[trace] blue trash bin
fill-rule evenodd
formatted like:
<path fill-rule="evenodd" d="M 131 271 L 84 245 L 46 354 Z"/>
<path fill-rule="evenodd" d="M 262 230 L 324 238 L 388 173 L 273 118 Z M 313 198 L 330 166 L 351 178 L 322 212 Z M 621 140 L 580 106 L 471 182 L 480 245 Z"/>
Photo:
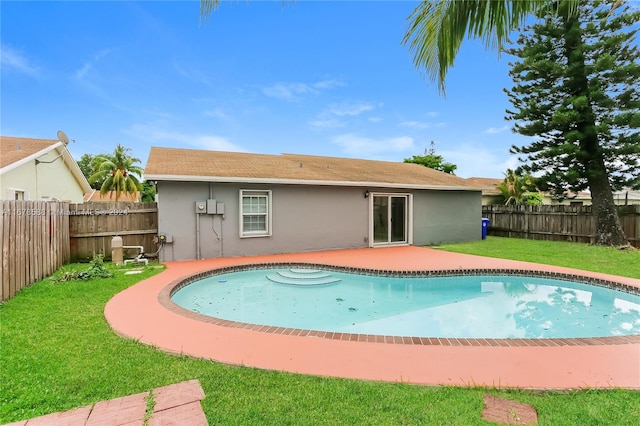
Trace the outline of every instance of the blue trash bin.
<path fill-rule="evenodd" d="M 483 240 L 486 239 L 487 235 L 487 233 L 490 221 L 488 218 L 482 218 L 482 238 Z"/>

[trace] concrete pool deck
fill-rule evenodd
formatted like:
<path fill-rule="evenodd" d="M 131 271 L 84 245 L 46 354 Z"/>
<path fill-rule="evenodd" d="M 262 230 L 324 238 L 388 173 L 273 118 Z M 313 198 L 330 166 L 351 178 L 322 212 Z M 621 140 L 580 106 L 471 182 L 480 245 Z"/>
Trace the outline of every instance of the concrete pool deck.
<path fill-rule="evenodd" d="M 343 250 L 174 262 L 167 262 L 166 270 L 117 294 L 105 307 L 105 318 L 116 333 L 166 351 L 219 361 L 224 363 L 305 374 L 430 385 L 440 385 L 559 389 L 598 388 L 619 388 L 640 389 L 640 335 L 608 338 L 566 339 L 436 339 L 312 332 L 303 330 L 258 326 L 213 319 L 202 321 L 198 314 L 186 315 L 179 309 L 168 309 L 160 300 L 167 297 L 169 286 L 189 276 L 214 269 L 245 264 L 280 263 L 305 263 L 393 271 L 428 271 L 486 269 L 516 269 L 584 276 L 640 289 L 640 280 L 559 267 L 452 253 L 424 247 L 404 246 L 379 248 Z"/>

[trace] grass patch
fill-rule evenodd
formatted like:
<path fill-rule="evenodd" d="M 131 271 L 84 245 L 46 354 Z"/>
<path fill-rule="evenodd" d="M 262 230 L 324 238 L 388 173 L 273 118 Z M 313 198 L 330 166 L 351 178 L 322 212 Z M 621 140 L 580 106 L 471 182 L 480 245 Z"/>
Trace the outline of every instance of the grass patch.
<path fill-rule="evenodd" d="M 453 252 L 514 260 L 524 261 L 573 268 L 634 278 L 640 278 L 640 249 L 620 249 L 577 243 L 533 240 L 497 237 L 490 236 L 485 240 L 439 245 L 440 249 Z"/>
<path fill-rule="evenodd" d="M 406 383 L 385 383 L 309 376 L 221 364 L 216 362 L 171 355 L 129 339 L 123 339 L 112 332 L 103 316 L 104 305 L 113 295 L 139 281 L 160 272 L 158 268 L 146 267 L 140 275 L 123 275 L 129 269 L 107 266 L 114 276 L 106 279 L 94 278 L 82 281 L 56 282 L 46 279 L 23 290 L 16 297 L 0 306 L 0 424 L 70 409 L 187 380 L 198 379 L 207 395 L 202 404 L 210 425 L 276 424 L 281 425 L 359 424 L 374 425 L 427 424 L 450 425 L 488 425 L 481 417 L 483 393 L 487 393 L 531 404 L 537 409 L 541 425 L 635 425 L 640 417 L 639 392 L 623 390 L 589 390 L 570 392 L 543 392 L 465 388 L 416 386 Z M 58 274 L 74 270 L 86 270 L 86 264 L 66 265 Z M 524 252 L 540 251 L 536 244 Z M 495 243 L 492 238 L 481 243 Z"/>

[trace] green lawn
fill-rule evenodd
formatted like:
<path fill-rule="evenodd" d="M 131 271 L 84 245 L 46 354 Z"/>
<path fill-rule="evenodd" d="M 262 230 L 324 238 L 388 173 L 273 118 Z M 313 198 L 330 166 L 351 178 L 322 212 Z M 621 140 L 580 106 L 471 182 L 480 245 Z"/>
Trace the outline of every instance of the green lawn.
<path fill-rule="evenodd" d="M 567 392 L 513 391 L 473 388 L 430 387 L 399 383 L 383 383 L 307 376 L 220 364 L 215 362 L 170 355 L 132 340 L 120 338 L 111 331 L 103 316 L 104 304 L 116 293 L 160 271 L 157 265 L 146 269 L 142 275 L 124 275 L 125 269 L 113 269 L 114 278 L 54 283 L 47 279 L 26 289 L 0 307 L 0 424 L 82 406 L 106 399 L 147 391 L 153 388 L 192 379 L 198 379 L 207 395 L 202 404 L 210 424 L 237 425 L 267 424 L 272 425 L 360 424 L 381 425 L 417 424 L 438 425 L 473 425 L 490 424 L 481 419 L 483 393 L 487 393 L 531 404 L 537 409 L 540 425 L 636 425 L 640 419 L 640 392 L 621 390 L 586 390 Z M 490 237 L 483 242 L 445 246 L 447 250 L 490 254 L 496 256 L 538 261 L 540 255 L 556 260 L 561 257 L 569 261 L 592 256 L 602 258 L 599 248 L 579 245 L 500 239 Z M 637 274 L 639 252 L 612 252 L 608 264 L 624 266 Z M 85 270 L 87 265 L 73 264 L 62 268 Z"/>
<path fill-rule="evenodd" d="M 596 246 L 585 244 L 565 242 L 541 241 L 495 237 L 490 236 L 485 240 L 462 243 L 440 245 L 441 249 L 454 252 L 499 258 L 532 262 L 579 269 L 640 279 L 640 250 L 631 248 L 623 250 L 607 247 Z"/>

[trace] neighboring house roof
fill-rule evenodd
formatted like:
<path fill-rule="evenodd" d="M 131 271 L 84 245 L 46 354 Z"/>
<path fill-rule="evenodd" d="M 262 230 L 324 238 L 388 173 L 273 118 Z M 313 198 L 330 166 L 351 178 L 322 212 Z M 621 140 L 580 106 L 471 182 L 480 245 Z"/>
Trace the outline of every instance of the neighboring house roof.
<path fill-rule="evenodd" d="M 465 179 L 469 185 L 482 189 L 482 195 L 500 195 L 501 191 L 496 187 L 505 180 L 502 178 L 490 178 L 473 177 Z M 572 200 L 591 200 L 591 194 L 587 191 L 583 191 L 576 193 L 568 191 L 567 195 L 567 199 Z M 546 197 L 551 198 L 551 192 L 542 192 Z M 617 194 L 624 194 L 623 190 L 618 192 L 614 192 L 614 197 Z M 631 201 L 633 198 L 633 194 L 628 197 Z M 632 194 L 633 190 L 629 193 Z"/>
<path fill-rule="evenodd" d="M 468 185 L 482 189 L 483 195 L 501 195 L 501 191 L 496 187 L 502 183 L 504 179 L 492 178 L 472 177 L 466 179 Z"/>
<path fill-rule="evenodd" d="M 588 191 L 581 191 L 577 193 L 569 191 L 567 191 L 567 199 L 586 200 L 591 200 L 591 193 Z M 547 195 L 551 196 L 549 192 L 544 192 L 545 195 Z"/>
<path fill-rule="evenodd" d="M 629 201 L 640 201 L 640 190 L 634 190 L 627 188 L 625 188 L 620 191 L 614 192 L 614 198 L 625 199 L 625 198 Z"/>
<path fill-rule="evenodd" d="M 288 154 L 274 155 L 152 147 L 145 169 L 145 179 L 154 180 L 269 183 L 347 186 L 375 186 L 399 188 L 428 189 L 473 190 L 463 178 L 428 168 L 419 164 Z"/>
<path fill-rule="evenodd" d="M 90 193 L 85 193 L 84 198 L 84 202 L 114 202 L 116 199 L 116 191 L 108 191 L 106 194 L 102 195 L 99 190 L 93 189 Z M 141 192 L 137 191 L 133 194 L 125 192 L 121 192 L 118 201 L 129 202 L 140 202 L 140 193 Z"/>
<path fill-rule="evenodd" d="M 60 155 L 64 162 L 78 182 L 84 192 L 91 192 L 91 187 L 74 159 L 63 142 L 53 139 L 43 139 L 0 136 L 0 175 L 10 171 L 32 160 L 36 160 L 43 155 L 51 151 L 56 150 Z"/>
<path fill-rule="evenodd" d="M 55 148 L 57 144 L 62 145 L 58 140 L 24 138 L 0 136 L 0 166 L 0 171 L 5 172 L 9 167 L 12 169 L 17 167 L 38 156 L 45 154 Z"/>

